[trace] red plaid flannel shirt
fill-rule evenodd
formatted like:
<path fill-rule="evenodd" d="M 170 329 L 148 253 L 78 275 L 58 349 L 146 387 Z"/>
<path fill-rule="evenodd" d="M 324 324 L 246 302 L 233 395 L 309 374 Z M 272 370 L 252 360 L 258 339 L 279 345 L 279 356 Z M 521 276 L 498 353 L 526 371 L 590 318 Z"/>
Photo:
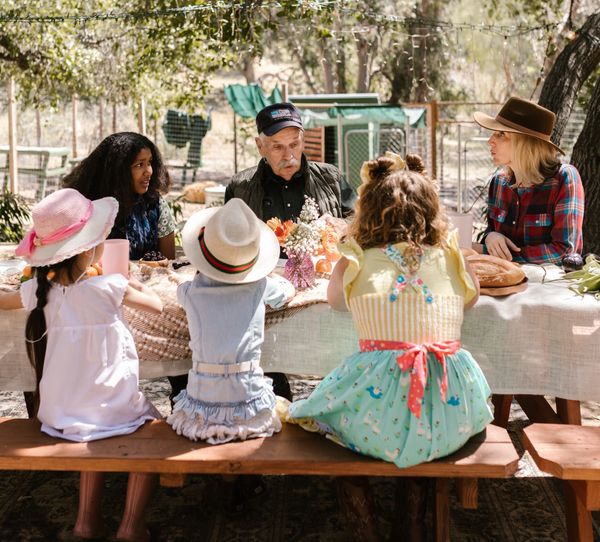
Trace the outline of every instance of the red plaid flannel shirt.
<path fill-rule="evenodd" d="M 499 232 L 513 241 L 522 251 L 513 253 L 513 260 L 519 262 L 560 264 L 563 255 L 573 252 L 581 252 L 583 246 L 582 229 L 584 210 L 584 193 L 582 183 L 577 169 L 571 165 L 561 165 L 556 174 L 542 183 L 528 188 L 514 188 L 514 179 L 502 171 L 495 174 L 491 181 L 489 189 L 487 218 L 488 225 L 483 238 L 490 232 Z M 484 253 L 488 252 L 484 244 Z"/>

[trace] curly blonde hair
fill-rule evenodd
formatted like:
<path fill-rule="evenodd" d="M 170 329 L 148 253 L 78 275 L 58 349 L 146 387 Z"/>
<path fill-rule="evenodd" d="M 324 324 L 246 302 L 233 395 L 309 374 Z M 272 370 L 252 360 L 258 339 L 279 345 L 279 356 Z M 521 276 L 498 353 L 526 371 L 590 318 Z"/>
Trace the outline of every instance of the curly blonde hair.
<path fill-rule="evenodd" d="M 439 200 L 437 184 L 426 175 L 422 159 L 417 155 L 406 155 L 406 162 L 409 169 L 394 170 L 394 160 L 388 157 L 382 156 L 367 163 L 368 178 L 366 183 L 361 186 L 360 195 L 355 211 L 355 215 L 350 227 L 350 234 L 362 249 L 383 246 L 390 243 L 408 242 L 408 247 L 404 254 L 405 259 L 413 271 L 417 266 L 423 245 L 445 246 L 449 227 L 444 209 Z"/>

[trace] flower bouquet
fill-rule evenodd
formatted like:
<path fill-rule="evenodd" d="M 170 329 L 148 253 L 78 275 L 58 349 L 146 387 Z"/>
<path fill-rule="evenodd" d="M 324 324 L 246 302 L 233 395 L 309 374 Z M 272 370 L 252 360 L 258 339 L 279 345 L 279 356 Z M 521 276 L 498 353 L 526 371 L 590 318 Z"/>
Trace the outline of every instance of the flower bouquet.
<path fill-rule="evenodd" d="M 293 284 L 296 289 L 304 289 L 314 286 L 316 278 L 315 272 L 326 274 L 330 273 L 332 266 L 331 262 L 339 258 L 336 245 L 338 240 L 337 236 L 332 227 L 328 225 L 323 217 L 319 217 L 319 209 L 314 199 L 305 195 L 305 201 L 297 221 L 288 220 L 283 222 L 278 218 L 273 218 L 267 221 L 267 225 L 273 230 L 278 239 L 280 244 L 288 258 L 284 270 L 284 276 Z M 316 270 L 312 259 L 312 255 L 323 255 L 326 257 L 316 262 Z"/>

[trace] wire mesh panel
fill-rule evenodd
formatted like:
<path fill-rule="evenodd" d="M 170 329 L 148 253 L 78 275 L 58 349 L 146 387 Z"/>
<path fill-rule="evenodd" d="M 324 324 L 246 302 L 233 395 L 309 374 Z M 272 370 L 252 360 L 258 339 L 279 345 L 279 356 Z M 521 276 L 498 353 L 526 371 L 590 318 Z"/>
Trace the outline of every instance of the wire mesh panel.
<path fill-rule="evenodd" d="M 488 184 L 496 168 L 493 164 L 487 142 L 491 133 L 473 122 L 472 117 L 474 111 L 482 111 L 494 117 L 502 103 L 447 103 L 442 106 L 437 132 L 438 154 L 438 167 L 437 176 L 440 187 L 440 195 L 446 206 L 452 209 L 472 212 L 476 224 L 482 223 L 486 205 Z M 574 109 L 563 135 L 561 145 L 567 154 L 561 160 L 569 162 L 572 148 L 583 126 L 585 115 L 581 110 Z"/>
<path fill-rule="evenodd" d="M 427 137 L 427 132 L 425 128 L 414 128 L 407 126 L 402 128 L 396 127 L 389 127 L 385 128 L 377 126 L 372 128 L 360 129 L 348 129 L 344 134 L 344 162 L 343 171 L 350 184 L 356 187 L 361 184 L 359 173 L 363 162 L 377 157 L 388 151 L 394 152 L 403 156 L 408 153 L 419 154 L 427 164 L 429 156 L 426 145 Z"/>

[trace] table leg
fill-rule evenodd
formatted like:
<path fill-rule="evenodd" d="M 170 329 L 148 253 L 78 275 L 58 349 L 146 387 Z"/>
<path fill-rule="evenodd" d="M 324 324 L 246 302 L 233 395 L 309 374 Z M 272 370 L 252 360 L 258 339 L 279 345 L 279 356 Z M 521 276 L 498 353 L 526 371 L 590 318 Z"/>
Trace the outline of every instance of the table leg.
<path fill-rule="evenodd" d="M 563 423 L 557 414 L 543 396 L 539 395 L 516 395 L 515 398 L 516 399 L 527 416 L 532 422 L 541 423 Z"/>
<path fill-rule="evenodd" d="M 35 392 L 28 391 L 24 391 L 23 394 L 27 412 L 29 418 L 36 418 L 35 397 Z"/>
<path fill-rule="evenodd" d="M 580 401 L 563 399 L 556 397 L 556 406 L 558 415 L 562 423 L 577 425 L 581 425 L 581 414 Z"/>
<path fill-rule="evenodd" d="M 494 417 L 493 424 L 507 429 L 513 395 L 504 395 L 492 394 L 492 401 L 494 408 Z"/>

